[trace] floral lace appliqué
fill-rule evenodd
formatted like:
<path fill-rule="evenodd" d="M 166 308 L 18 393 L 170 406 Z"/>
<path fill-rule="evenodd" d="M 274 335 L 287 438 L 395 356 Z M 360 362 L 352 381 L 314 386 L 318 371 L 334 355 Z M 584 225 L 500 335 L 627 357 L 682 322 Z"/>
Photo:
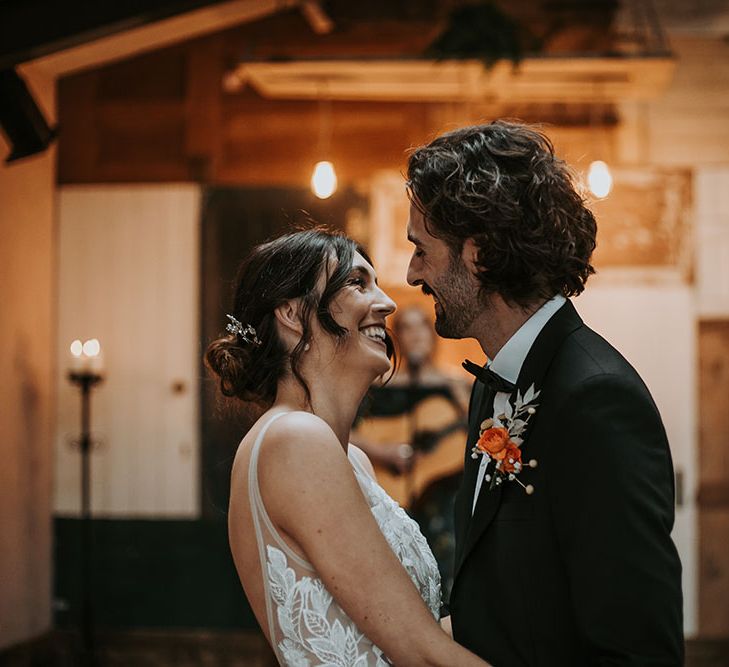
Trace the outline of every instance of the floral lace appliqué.
<path fill-rule="evenodd" d="M 358 630 L 354 624 L 338 606 L 320 580 L 306 576 L 297 579 L 294 570 L 288 566 L 287 558 L 281 550 L 269 545 L 267 549 L 268 560 L 267 565 L 268 581 L 272 597 L 276 605 L 277 620 L 283 639 L 279 642 L 278 647 L 285 664 L 292 667 L 367 667 L 371 664 L 368 655 L 375 657 L 374 667 L 385 667 L 389 664 L 380 651 Z"/>

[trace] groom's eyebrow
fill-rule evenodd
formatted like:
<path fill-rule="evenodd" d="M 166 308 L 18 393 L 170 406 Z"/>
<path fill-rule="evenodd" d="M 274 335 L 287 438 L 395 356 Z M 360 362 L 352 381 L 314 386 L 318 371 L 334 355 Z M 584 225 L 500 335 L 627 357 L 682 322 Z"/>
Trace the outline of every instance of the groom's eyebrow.
<path fill-rule="evenodd" d="M 417 246 L 421 246 L 422 244 L 420 240 L 413 236 L 411 232 L 407 232 L 407 240 L 413 244 Z"/>

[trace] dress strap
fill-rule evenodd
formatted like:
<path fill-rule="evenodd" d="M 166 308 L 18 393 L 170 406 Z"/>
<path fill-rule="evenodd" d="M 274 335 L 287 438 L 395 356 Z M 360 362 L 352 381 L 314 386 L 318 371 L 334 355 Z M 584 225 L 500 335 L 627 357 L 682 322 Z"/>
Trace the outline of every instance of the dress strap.
<path fill-rule="evenodd" d="M 306 569 L 314 571 L 312 565 L 302 558 L 290 548 L 273 524 L 263 502 L 258 477 L 258 459 L 265 434 L 273 422 L 288 412 L 282 412 L 273 416 L 261 429 L 253 445 L 249 464 L 248 477 L 249 500 L 253 515 L 259 549 L 265 549 L 265 543 L 261 526 L 263 524 L 276 544 L 287 556 Z M 266 562 L 265 552 L 263 554 L 262 565 Z"/>
<path fill-rule="evenodd" d="M 304 568 L 313 571 L 311 565 L 290 549 L 278 532 L 270 519 L 264 505 L 260 490 L 257 470 L 259 454 L 264 437 L 270 425 L 287 412 L 283 412 L 272 416 L 269 420 L 260 430 L 252 447 L 248 471 L 248 482 L 249 502 L 254 526 L 263 583 L 269 637 L 273 638 L 276 626 L 274 620 L 274 613 L 268 581 L 268 569 L 267 542 L 264 536 L 264 526 L 267 534 L 286 555 Z"/>
<path fill-rule="evenodd" d="M 351 447 L 348 448 L 347 457 L 354 470 L 364 476 L 368 479 L 373 479 L 369 473 L 365 468 L 360 460 L 358 452 L 357 454 Z"/>

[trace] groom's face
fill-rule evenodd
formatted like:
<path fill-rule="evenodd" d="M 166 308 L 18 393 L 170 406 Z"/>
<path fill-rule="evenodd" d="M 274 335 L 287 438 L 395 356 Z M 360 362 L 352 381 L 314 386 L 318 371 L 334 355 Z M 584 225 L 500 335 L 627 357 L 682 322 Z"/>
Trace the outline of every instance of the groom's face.
<path fill-rule="evenodd" d="M 435 329 L 440 337 L 457 339 L 472 336 L 471 328 L 482 305 L 479 303 L 480 286 L 474 275 L 467 269 L 462 256 L 454 253 L 445 241 L 432 236 L 426 228 L 423 214 L 411 203 L 408 227 L 408 239 L 415 247 L 408 266 L 407 281 L 411 286 L 420 286 L 424 293 L 433 297 L 436 320 Z"/>

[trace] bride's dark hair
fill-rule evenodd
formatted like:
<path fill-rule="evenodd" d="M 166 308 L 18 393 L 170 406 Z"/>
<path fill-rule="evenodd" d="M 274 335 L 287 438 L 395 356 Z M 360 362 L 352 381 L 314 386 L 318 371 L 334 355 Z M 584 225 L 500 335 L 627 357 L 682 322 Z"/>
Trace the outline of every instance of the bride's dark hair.
<path fill-rule="evenodd" d="M 225 335 L 210 343 L 205 354 L 206 365 L 218 376 L 220 389 L 223 395 L 267 406 L 274 401 L 279 380 L 290 371 L 306 391 L 307 400 L 311 400 L 309 389 L 300 372 L 300 363 L 305 347 L 311 340 L 310 318 L 315 314 L 323 330 L 342 340 L 351 332 L 334 321 L 329 309 L 332 299 L 345 285 L 352 269 L 354 255 L 358 252 L 372 265 L 369 256 L 359 244 L 340 233 L 318 227 L 289 233 L 255 247 L 240 265 L 235 283 L 232 315 L 244 325 L 253 325 L 261 345 L 243 342 L 236 334 Z M 300 316 L 303 332 L 301 339 L 289 355 L 278 335 L 274 312 L 277 307 L 292 299 L 300 299 Z M 388 332 L 386 339 L 388 356 L 392 358 L 394 351 L 392 341 Z M 320 292 L 316 286 L 323 273 L 325 277 L 324 289 Z"/>

